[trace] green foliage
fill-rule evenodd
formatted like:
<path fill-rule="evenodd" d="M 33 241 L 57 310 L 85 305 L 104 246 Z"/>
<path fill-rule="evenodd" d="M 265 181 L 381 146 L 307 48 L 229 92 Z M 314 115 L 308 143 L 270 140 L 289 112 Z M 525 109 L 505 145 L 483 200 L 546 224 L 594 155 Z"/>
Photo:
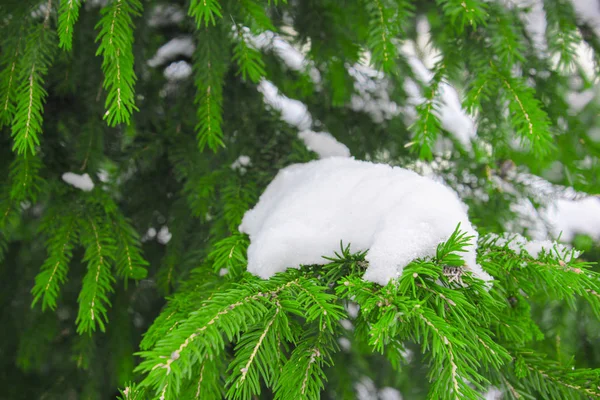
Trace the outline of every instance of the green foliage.
<path fill-rule="evenodd" d="M 125 122 L 129 123 L 132 112 L 136 110 L 134 88 L 136 77 L 133 66 L 134 58 L 132 50 L 133 42 L 133 17 L 140 15 L 142 7 L 140 0 L 113 0 L 101 10 L 102 17 L 96 26 L 99 31 L 96 41 L 101 42 L 95 55 L 101 55 L 103 59 L 102 68 L 105 75 L 104 88 L 108 91 L 105 103 L 106 111 L 104 118 L 110 126 Z"/>
<path fill-rule="evenodd" d="M 183 399 L 352 399 L 367 388 L 397 388 L 410 399 L 478 399 L 493 386 L 509 399 L 599 399 L 600 290 L 598 237 L 578 235 L 571 243 L 584 254 L 553 248 L 534 257 L 500 234 L 513 230 L 532 237 L 540 228 L 522 217 L 524 208 L 535 220 L 556 197 L 600 193 L 600 103 L 596 96 L 600 42 L 596 28 L 578 17 L 570 0 L 543 0 L 547 47 L 540 49 L 525 17 L 528 7 L 507 2 L 475 0 L 306 0 L 302 1 L 226 0 L 156 1 L 0 0 L 0 371 L 3 398 Z M 363 280 L 368 250 L 360 251 L 343 237 L 338 252 L 323 255 L 323 265 L 306 265 L 263 280 L 246 272 L 249 238 L 237 230 L 244 216 L 281 168 L 318 157 L 297 135 L 300 130 L 325 131 L 347 146 L 356 159 L 392 164 L 433 175 L 455 190 L 469 208 L 469 218 L 479 233 L 477 261 L 495 280 L 483 283 L 463 269 L 462 253 L 469 238 L 457 231 L 430 258 L 411 261 L 400 278 L 383 287 Z M 447 107 L 454 90 L 477 131 L 469 144 L 455 129 L 463 111 Z M 162 48 L 162 65 L 147 62 L 165 42 L 189 37 L 195 48 Z M 264 81 L 293 102 L 292 110 L 265 100 Z M 94 188 L 71 187 L 63 178 L 64 173 L 87 174 Z M 593 73 L 580 56 L 583 48 L 596 60 Z M 539 176 L 548 182 L 542 190 L 526 178 Z M 592 94 L 596 98 L 578 106 L 572 101 Z"/>
<path fill-rule="evenodd" d="M 19 154 L 35 154 L 40 142 L 39 136 L 42 132 L 43 106 L 47 93 L 43 86 L 43 81 L 52 59 L 55 42 L 55 32 L 48 30 L 47 20 L 43 23 L 33 27 L 25 39 L 25 46 L 24 53 L 20 61 L 20 75 L 17 80 L 14 114 L 12 124 L 12 135 L 14 139 L 13 149 Z M 12 74 L 8 76 L 7 100 L 10 95 Z M 11 64 L 11 71 L 15 66 Z"/>
<path fill-rule="evenodd" d="M 60 4 L 58 20 L 58 24 L 59 46 L 68 51 L 72 49 L 73 32 L 75 23 L 76 23 L 79 16 L 79 9 L 81 6 L 81 0 L 62 0 Z"/>

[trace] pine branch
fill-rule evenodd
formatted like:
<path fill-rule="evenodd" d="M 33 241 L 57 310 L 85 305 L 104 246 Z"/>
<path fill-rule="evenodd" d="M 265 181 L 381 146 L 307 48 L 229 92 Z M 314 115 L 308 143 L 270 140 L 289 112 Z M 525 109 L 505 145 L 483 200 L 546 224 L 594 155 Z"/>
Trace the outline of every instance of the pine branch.
<path fill-rule="evenodd" d="M 107 110 L 104 117 L 109 126 L 113 126 L 120 123 L 129 123 L 132 112 L 139 109 L 135 106 L 134 89 L 136 78 L 134 70 L 133 43 L 133 17 L 141 15 L 142 5 L 139 0 L 114 0 L 101 10 L 102 18 L 95 27 L 100 29 L 96 41 L 101 42 L 95 55 L 103 55 L 102 67 L 105 77 L 103 86 L 108 92 L 105 104 Z"/>
<path fill-rule="evenodd" d="M 74 26 L 78 19 L 82 0 L 61 0 L 60 5 L 58 19 L 58 25 L 59 47 L 69 51 L 72 49 L 72 43 Z"/>

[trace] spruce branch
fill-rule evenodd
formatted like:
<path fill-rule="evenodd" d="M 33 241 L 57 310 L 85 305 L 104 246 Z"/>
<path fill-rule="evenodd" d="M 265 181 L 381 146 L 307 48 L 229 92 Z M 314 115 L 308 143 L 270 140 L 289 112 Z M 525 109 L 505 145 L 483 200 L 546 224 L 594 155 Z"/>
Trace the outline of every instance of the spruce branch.
<path fill-rule="evenodd" d="M 72 49 L 72 45 L 74 26 L 78 19 L 82 0 L 61 0 L 58 17 L 58 25 L 59 47 L 69 51 Z"/>
<path fill-rule="evenodd" d="M 47 73 L 53 57 L 55 42 L 55 35 L 45 23 L 34 26 L 26 38 L 25 48 L 19 69 L 21 73 L 16 91 L 15 110 L 12 125 L 12 136 L 14 140 L 13 150 L 20 154 L 36 154 L 36 148 L 40 143 L 39 136 L 42 132 L 43 106 L 47 93 L 44 87 L 44 78 Z"/>
<path fill-rule="evenodd" d="M 364 3 L 369 19 L 369 31 L 367 41 L 367 47 L 370 49 L 372 61 L 375 66 L 387 73 L 391 72 L 395 69 L 398 55 L 396 40 L 404 33 L 402 29 L 408 19 L 412 16 L 413 10 L 413 6 L 410 2 L 405 1 L 365 0 Z"/>
<path fill-rule="evenodd" d="M 223 30 L 216 27 L 198 29 L 198 46 L 194 58 L 195 81 L 197 90 L 195 100 L 198 121 L 196 127 L 198 145 L 201 151 L 207 146 L 214 152 L 220 147 L 224 147 L 222 127 L 222 107 L 223 95 L 222 91 L 225 73 L 227 72 L 229 56 L 227 52 L 228 45 L 222 40 L 225 36 Z"/>
<path fill-rule="evenodd" d="M 19 69 L 20 56 L 22 51 L 23 34 L 22 27 L 17 37 L 9 37 L 7 41 L 3 44 L 3 50 L 11 56 L 3 57 L 0 61 L 0 128 L 5 125 L 10 125 L 15 112 L 15 105 L 17 84 L 18 78 L 20 74 Z"/>
<path fill-rule="evenodd" d="M 247 28 L 234 24 L 234 31 L 236 42 L 233 51 L 233 61 L 238 65 L 238 72 L 242 77 L 245 80 L 249 79 L 251 82 L 256 83 L 266 75 L 265 64 L 259 51 L 254 48 L 250 42 L 248 37 Z"/>
<path fill-rule="evenodd" d="M 81 222 L 79 233 L 81 242 L 85 249 L 83 261 L 87 262 L 87 272 L 83 280 L 83 284 L 78 298 L 79 304 L 79 309 L 76 321 L 77 325 L 77 332 L 81 334 L 94 332 L 97 328 L 104 332 L 107 319 L 107 310 L 110 305 L 108 294 L 113 291 L 112 286 L 114 279 L 110 271 L 110 265 L 113 260 L 116 251 L 110 228 L 100 219 L 94 216 L 89 216 Z"/>
<path fill-rule="evenodd" d="M 61 210 L 52 215 L 42 226 L 42 230 L 48 234 L 48 239 L 45 246 L 48 250 L 48 256 L 45 261 L 35 279 L 35 284 L 32 290 L 33 297 L 32 308 L 41 299 L 42 306 L 42 310 L 49 308 L 55 311 L 61 285 L 66 282 L 69 265 L 77 237 L 77 223 L 78 215 L 66 210 Z"/>
<path fill-rule="evenodd" d="M 102 67 L 105 77 L 103 86 L 108 92 L 105 104 L 106 110 L 104 117 L 110 127 L 120 123 L 129 123 L 132 112 L 138 109 L 135 105 L 134 88 L 136 77 L 134 70 L 133 43 L 133 17 L 141 15 L 142 5 L 139 0 L 113 0 L 100 11 L 102 16 L 96 27 L 99 31 L 96 41 L 100 43 L 96 55 L 103 55 Z"/>
<path fill-rule="evenodd" d="M 188 11 L 188 15 L 192 16 L 195 20 L 198 28 L 201 28 L 203 22 L 206 28 L 209 24 L 216 25 L 216 17 L 222 18 L 221 6 L 218 0 L 191 0 Z"/>

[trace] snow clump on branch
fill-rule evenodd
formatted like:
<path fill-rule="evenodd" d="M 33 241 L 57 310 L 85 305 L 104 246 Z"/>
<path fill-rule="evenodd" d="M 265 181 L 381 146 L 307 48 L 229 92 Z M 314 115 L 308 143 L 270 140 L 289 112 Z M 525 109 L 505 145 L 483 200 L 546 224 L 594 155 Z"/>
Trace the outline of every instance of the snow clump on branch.
<path fill-rule="evenodd" d="M 298 268 L 302 265 L 324 264 L 323 256 L 333 256 L 340 246 L 340 240 L 351 245 L 353 251 L 369 250 L 366 259 L 369 263 L 363 279 L 384 285 L 401 275 L 404 267 L 415 259 L 434 256 L 438 244 L 447 240 L 460 222 L 461 230 L 474 237 L 463 256 L 467 268 L 478 278 L 485 280 L 492 279 L 476 262 L 477 233 L 468 219 L 466 206 L 451 189 L 438 182 L 401 168 L 355 160 L 351 158 L 332 157 L 303 164 L 291 165 L 281 170 L 262 195 L 257 205 L 246 213 L 239 228 L 241 232 L 249 234 L 251 243 L 248 249 L 248 271 L 262 278 L 268 278 L 289 268 Z"/>

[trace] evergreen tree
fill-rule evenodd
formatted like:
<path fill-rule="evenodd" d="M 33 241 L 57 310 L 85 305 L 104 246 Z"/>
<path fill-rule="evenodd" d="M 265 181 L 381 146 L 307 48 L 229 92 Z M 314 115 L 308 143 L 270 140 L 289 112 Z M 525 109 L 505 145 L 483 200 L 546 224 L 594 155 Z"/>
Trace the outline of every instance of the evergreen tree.
<path fill-rule="evenodd" d="M 595 0 L 189 0 L 2 0 L 0 10 L 0 398 L 5 399 L 331 399 L 368 399 L 477 399 L 496 395 L 506 399 L 600 399 L 600 200 L 600 104 L 597 84 L 600 59 L 600 4 Z M 344 237 L 320 265 L 303 265 L 264 279 L 247 272 L 250 237 L 238 230 L 243 217 L 282 168 L 335 154 L 407 168 L 440 180 L 458 193 L 478 234 L 477 262 L 494 280 L 485 283 L 465 268 L 464 252 L 471 239 L 460 226 L 427 257 L 414 259 L 398 278 L 383 286 L 363 279 L 369 253 Z"/>

